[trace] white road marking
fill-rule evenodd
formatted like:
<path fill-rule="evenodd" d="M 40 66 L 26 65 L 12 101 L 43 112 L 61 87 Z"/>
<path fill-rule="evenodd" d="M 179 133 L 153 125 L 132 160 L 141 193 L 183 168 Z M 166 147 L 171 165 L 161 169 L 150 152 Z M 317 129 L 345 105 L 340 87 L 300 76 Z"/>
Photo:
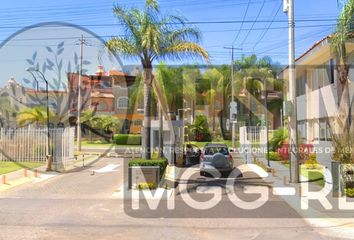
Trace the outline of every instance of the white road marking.
<path fill-rule="evenodd" d="M 268 173 L 262 169 L 262 168 L 257 165 L 253 164 L 247 164 L 248 167 L 254 172 L 261 177 L 264 178 L 268 177 Z"/>
<path fill-rule="evenodd" d="M 288 196 L 295 195 L 296 193 L 295 188 L 291 187 L 274 187 L 273 190 L 273 195 L 277 195 Z"/>
<path fill-rule="evenodd" d="M 120 166 L 120 164 L 108 164 L 108 165 L 104 167 L 97 170 L 93 170 L 94 172 L 99 173 L 104 173 L 116 171 L 117 170 L 113 170 Z"/>
<path fill-rule="evenodd" d="M 43 173 L 39 175 L 39 179 L 38 177 L 37 179 L 32 182 L 34 183 L 38 183 L 49 179 L 58 175 L 60 173 L 54 172 L 50 172 L 52 173 Z"/>

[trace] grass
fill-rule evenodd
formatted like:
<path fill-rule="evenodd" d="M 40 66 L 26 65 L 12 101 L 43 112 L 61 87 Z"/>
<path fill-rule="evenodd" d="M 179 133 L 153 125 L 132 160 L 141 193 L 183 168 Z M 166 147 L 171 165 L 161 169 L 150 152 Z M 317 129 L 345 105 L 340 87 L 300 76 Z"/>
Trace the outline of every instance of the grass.
<path fill-rule="evenodd" d="M 104 148 L 110 148 L 120 146 L 125 147 L 129 146 L 130 147 L 138 147 L 141 145 L 119 145 L 109 142 L 103 141 L 97 140 L 99 141 L 82 141 L 81 146 L 84 147 Z M 75 145 L 76 147 L 76 143 L 75 141 Z"/>
<path fill-rule="evenodd" d="M 22 169 L 22 168 L 26 168 L 31 169 L 39 167 L 44 165 L 44 163 L 23 162 L 19 163 L 15 162 L 10 162 L 10 161 L 8 162 L 0 162 L 0 175 L 16 171 Z"/>
<path fill-rule="evenodd" d="M 309 181 L 310 182 L 314 182 L 319 185 L 323 187 L 325 185 L 324 183 L 323 170 L 321 166 L 322 165 L 315 165 L 315 168 L 313 169 L 309 169 L 307 165 L 302 164 L 300 168 L 300 174 L 304 177 L 306 177 Z M 282 163 L 284 166 L 290 169 L 290 163 Z"/>
<path fill-rule="evenodd" d="M 305 165 L 301 165 L 300 172 L 301 170 L 301 175 L 307 178 L 310 182 L 314 182 L 323 187 L 325 185 L 323 177 L 323 169 L 308 169 Z"/>
<path fill-rule="evenodd" d="M 113 143 L 108 142 L 104 141 L 82 141 L 81 144 L 82 147 L 98 147 L 107 148 L 115 146 L 115 144 Z M 76 146 L 76 143 L 75 144 Z"/>
<path fill-rule="evenodd" d="M 185 143 L 189 143 L 197 146 L 201 148 L 202 147 L 204 147 L 207 143 L 211 143 L 209 142 L 202 142 L 190 141 Z M 227 145 L 229 147 L 233 146 L 232 145 L 232 141 L 230 140 L 226 140 L 222 141 L 212 141 L 212 143 L 223 143 Z M 239 142 L 237 140 L 236 145 L 237 146 L 239 146 Z"/>
<path fill-rule="evenodd" d="M 141 145 L 117 145 L 113 143 L 108 142 L 99 140 L 95 141 L 82 141 L 82 147 L 86 147 L 103 148 L 110 148 L 118 146 L 125 147 L 129 146 L 130 147 L 138 147 Z M 211 143 L 209 142 L 202 142 L 191 141 L 185 143 L 190 143 L 197 146 L 201 148 L 205 146 L 207 143 Z M 233 146 L 232 145 L 232 141 L 230 140 L 225 140 L 223 141 L 212 141 L 212 143 L 224 143 L 229 147 Z M 237 146 L 239 146 L 239 142 L 237 140 L 236 145 Z M 76 147 L 76 142 L 75 145 Z"/>

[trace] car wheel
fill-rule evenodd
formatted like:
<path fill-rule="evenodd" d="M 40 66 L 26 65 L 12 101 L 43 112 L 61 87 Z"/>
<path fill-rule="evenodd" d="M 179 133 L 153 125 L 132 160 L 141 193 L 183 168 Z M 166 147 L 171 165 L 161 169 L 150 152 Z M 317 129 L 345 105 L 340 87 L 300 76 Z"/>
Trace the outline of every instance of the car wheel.
<path fill-rule="evenodd" d="M 224 178 L 228 178 L 231 173 L 231 171 L 225 171 L 221 173 L 221 176 Z"/>

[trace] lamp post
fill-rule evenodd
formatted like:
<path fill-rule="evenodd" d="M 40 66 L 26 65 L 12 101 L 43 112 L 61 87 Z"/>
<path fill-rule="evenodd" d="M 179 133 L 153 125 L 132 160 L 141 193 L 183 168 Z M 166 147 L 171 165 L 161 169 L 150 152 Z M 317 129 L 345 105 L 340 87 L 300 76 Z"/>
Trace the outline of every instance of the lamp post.
<path fill-rule="evenodd" d="M 50 142 L 49 117 L 49 97 L 48 82 L 43 73 L 37 69 L 32 70 L 30 69 L 26 69 L 26 71 L 30 72 L 34 79 L 37 83 L 37 89 L 39 83 L 32 71 L 34 71 L 41 75 L 42 79 L 45 81 L 46 85 L 46 111 L 47 117 L 46 121 L 47 129 L 47 144 L 46 149 L 47 147 L 47 152 L 46 161 L 47 159 L 46 166 L 46 171 L 51 171 L 52 159 L 52 155 L 50 151 Z"/>

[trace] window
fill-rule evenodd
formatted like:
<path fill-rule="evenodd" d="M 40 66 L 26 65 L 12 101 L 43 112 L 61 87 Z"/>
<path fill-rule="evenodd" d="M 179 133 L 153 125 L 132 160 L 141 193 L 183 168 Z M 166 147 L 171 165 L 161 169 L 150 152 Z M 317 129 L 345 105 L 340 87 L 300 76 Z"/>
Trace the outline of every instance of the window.
<path fill-rule="evenodd" d="M 107 105 L 104 101 L 100 101 L 97 106 L 97 110 L 100 111 L 106 111 L 108 107 Z"/>
<path fill-rule="evenodd" d="M 306 71 L 297 79 L 296 80 L 297 92 L 297 96 L 300 96 L 306 94 Z"/>
<path fill-rule="evenodd" d="M 134 125 L 137 126 L 141 126 L 142 124 L 142 120 L 141 119 L 137 119 L 134 121 Z"/>
<path fill-rule="evenodd" d="M 333 84 L 334 82 L 334 73 L 335 63 L 333 59 L 331 59 L 326 66 L 327 68 L 326 67 L 328 79 L 330 84 Z"/>
<path fill-rule="evenodd" d="M 127 109 L 129 106 L 129 101 L 128 97 L 122 97 L 118 98 L 118 104 L 117 102 L 118 108 L 123 109 Z"/>
<path fill-rule="evenodd" d="M 313 80 L 313 90 L 315 90 L 326 86 L 334 83 L 334 78 L 335 78 L 334 74 L 334 70 L 335 64 L 333 59 L 330 60 L 322 65 L 314 69 L 313 70 L 312 78 Z"/>
<path fill-rule="evenodd" d="M 331 138 L 329 126 L 327 123 L 328 119 L 326 118 L 323 118 L 319 119 L 319 140 L 322 141 L 331 141 Z"/>
<path fill-rule="evenodd" d="M 305 141 L 307 140 L 307 133 L 306 120 L 302 121 L 298 121 L 298 128 L 299 138 Z"/>

